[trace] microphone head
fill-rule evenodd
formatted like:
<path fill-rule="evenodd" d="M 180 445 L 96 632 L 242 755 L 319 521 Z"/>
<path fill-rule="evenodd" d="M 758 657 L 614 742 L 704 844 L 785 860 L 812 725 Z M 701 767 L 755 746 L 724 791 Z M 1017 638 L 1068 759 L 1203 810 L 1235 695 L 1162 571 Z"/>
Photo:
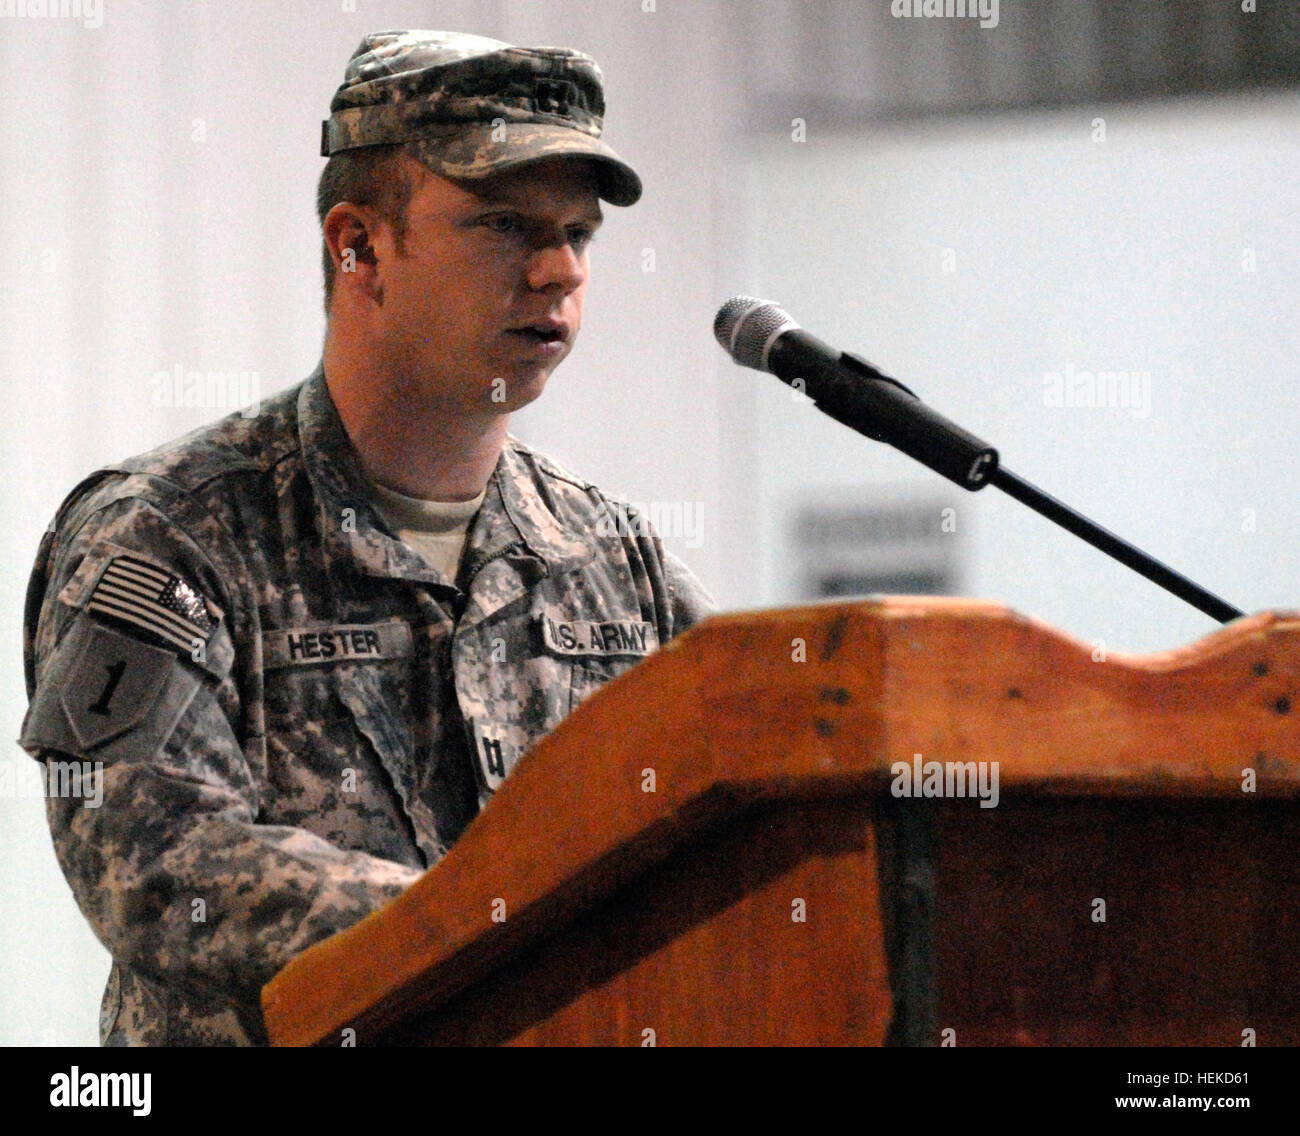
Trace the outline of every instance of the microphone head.
<path fill-rule="evenodd" d="M 768 372 L 767 360 L 771 345 L 780 335 L 800 327 L 780 306 L 772 302 L 746 296 L 733 296 L 722 305 L 715 318 L 713 329 L 718 342 L 738 364 Z"/>

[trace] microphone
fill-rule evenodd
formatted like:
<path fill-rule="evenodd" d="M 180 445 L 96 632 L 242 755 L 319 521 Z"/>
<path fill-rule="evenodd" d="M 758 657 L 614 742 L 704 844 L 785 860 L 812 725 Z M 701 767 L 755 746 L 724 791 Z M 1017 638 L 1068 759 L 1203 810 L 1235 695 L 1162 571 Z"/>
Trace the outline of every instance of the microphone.
<path fill-rule="evenodd" d="M 714 321 L 714 336 L 737 363 L 773 374 L 806 394 L 825 414 L 874 440 L 885 441 L 964 488 L 974 491 L 989 483 L 1223 624 L 1241 616 L 1243 612 L 1000 465 L 996 450 L 924 405 L 914 393 L 858 356 L 840 352 L 806 332 L 775 303 L 737 295 L 722 305 Z"/>
<path fill-rule="evenodd" d="M 889 443 L 965 489 L 976 491 L 991 481 L 998 469 L 997 450 L 927 407 L 908 387 L 885 375 L 861 357 L 838 351 L 805 331 L 775 303 L 745 296 L 734 296 L 723 304 L 714 321 L 714 337 L 738 364 L 771 373 L 810 398 L 818 408 L 836 420 L 871 439 Z"/>

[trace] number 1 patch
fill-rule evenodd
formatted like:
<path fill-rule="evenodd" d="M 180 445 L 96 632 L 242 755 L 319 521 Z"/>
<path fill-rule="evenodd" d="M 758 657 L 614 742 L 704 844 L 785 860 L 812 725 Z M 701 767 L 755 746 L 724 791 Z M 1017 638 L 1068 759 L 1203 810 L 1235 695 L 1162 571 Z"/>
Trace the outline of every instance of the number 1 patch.
<path fill-rule="evenodd" d="M 132 729 L 148 717 L 169 674 L 176 666 L 176 654 L 122 634 L 104 625 L 92 622 L 87 636 L 59 692 L 59 699 L 68 722 L 81 746 L 88 749 Z"/>

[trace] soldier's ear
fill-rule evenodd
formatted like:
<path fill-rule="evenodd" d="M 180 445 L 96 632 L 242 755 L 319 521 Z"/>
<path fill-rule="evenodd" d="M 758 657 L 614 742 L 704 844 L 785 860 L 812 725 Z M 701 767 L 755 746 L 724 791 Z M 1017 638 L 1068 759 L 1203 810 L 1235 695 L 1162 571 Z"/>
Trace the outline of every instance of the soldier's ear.
<path fill-rule="evenodd" d="M 347 202 L 340 202 L 333 207 L 325 217 L 321 233 L 335 265 L 334 289 L 355 289 L 359 295 L 375 304 L 382 303 L 383 291 L 379 262 L 373 242 L 376 220 L 372 210 Z"/>

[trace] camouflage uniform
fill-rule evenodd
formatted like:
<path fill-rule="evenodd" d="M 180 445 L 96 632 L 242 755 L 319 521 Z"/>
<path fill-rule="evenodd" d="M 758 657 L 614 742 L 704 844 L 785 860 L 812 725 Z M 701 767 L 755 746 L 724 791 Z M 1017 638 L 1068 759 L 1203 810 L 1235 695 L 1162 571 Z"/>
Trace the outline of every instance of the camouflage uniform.
<path fill-rule="evenodd" d="M 233 416 L 161 449 L 95 474 L 70 495 L 43 541 L 28 593 L 26 660 L 30 706 L 20 741 L 33 756 L 103 762 L 102 806 L 51 796 L 48 811 L 56 852 L 83 912 L 114 958 L 100 1021 L 104 1044 L 264 1043 L 259 990 L 294 954 L 382 907 L 437 862 L 524 752 L 592 692 L 698 618 L 710 604 L 699 585 L 627 508 L 510 438 L 469 532 L 457 580 L 448 581 L 393 536 L 371 504 L 360 466 L 319 371 L 299 387 L 268 402 L 257 417 Z"/>

